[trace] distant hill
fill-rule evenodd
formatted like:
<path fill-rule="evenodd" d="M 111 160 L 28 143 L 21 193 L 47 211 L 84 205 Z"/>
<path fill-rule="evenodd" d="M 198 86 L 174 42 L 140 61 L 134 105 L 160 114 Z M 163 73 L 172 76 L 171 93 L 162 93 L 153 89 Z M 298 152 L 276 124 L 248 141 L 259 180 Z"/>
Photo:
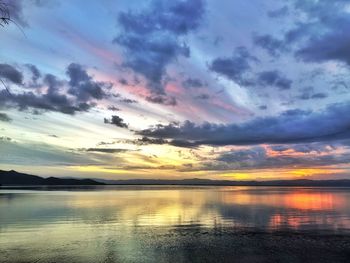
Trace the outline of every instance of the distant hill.
<path fill-rule="evenodd" d="M 104 185 L 104 183 L 89 179 L 63 179 L 54 177 L 44 178 L 37 176 L 21 173 L 19 173 L 13 170 L 7 171 L 0 170 L 0 185 Z"/>
<path fill-rule="evenodd" d="M 307 186 L 316 186 L 325 187 L 329 186 L 336 187 L 350 187 L 350 180 L 345 179 L 343 180 L 308 180 L 304 179 L 294 180 L 284 180 L 262 181 L 242 181 L 220 180 L 201 179 L 195 178 L 191 179 L 175 180 L 149 179 L 112 180 L 96 179 L 85 179 L 63 178 L 50 177 L 46 178 L 41 177 L 17 172 L 12 170 L 10 171 L 4 171 L 0 170 L 0 185 L 107 185 L 105 184 L 113 185 L 184 185 L 213 186 Z"/>
<path fill-rule="evenodd" d="M 304 179 L 292 180 L 284 180 L 262 181 L 241 181 L 221 180 L 217 180 L 203 179 L 193 178 L 195 179 L 172 180 L 150 179 L 142 179 L 120 180 L 113 180 L 93 179 L 106 184 L 121 185 L 183 185 L 216 186 L 322 186 L 345 187 L 350 187 L 350 180 L 345 179 L 343 180 L 308 180 Z"/>

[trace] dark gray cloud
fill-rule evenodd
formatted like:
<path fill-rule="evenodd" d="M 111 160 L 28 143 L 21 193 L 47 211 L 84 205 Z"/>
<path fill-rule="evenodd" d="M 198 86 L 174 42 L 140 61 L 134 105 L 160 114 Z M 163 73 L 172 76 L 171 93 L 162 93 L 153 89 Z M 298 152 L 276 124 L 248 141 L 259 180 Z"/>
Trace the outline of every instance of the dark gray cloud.
<path fill-rule="evenodd" d="M 321 92 L 317 93 L 313 93 L 305 91 L 302 94 L 297 97 L 298 98 L 302 100 L 319 99 L 323 99 L 328 97 L 329 96 L 325 93 Z"/>
<path fill-rule="evenodd" d="M 138 103 L 138 101 L 133 99 L 123 98 L 119 101 L 124 103 L 131 104 Z"/>
<path fill-rule="evenodd" d="M 207 100 L 211 97 L 207 94 L 203 94 L 205 93 L 195 96 L 196 99 L 203 100 Z"/>
<path fill-rule="evenodd" d="M 109 124 L 111 124 L 121 128 L 128 128 L 128 124 L 126 124 L 122 118 L 116 115 L 112 115 L 111 119 L 107 119 L 107 118 L 104 119 L 104 123 Z"/>
<path fill-rule="evenodd" d="M 112 106 L 108 106 L 108 110 L 115 111 L 120 111 L 120 109 L 115 106 L 111 105 Z"/>
<path fill-rule="evenodd" d="M 210 64 L 209 67 L 210 70 L 216 73 L 226 77 L 231 80 L 239 84 L 246 85 L 249 83 L 244 75 L 251 70 L 250 62 L 255 62 L 258 60 L 254 56 L 250 55 L 246 48 L 242 47 L 238 47 L 232 57 L 223 57 L 214 59 Z"/>
<path fill-rule="evenodd" d="M 0 108 L 16 108 L 22 111 L 23 110 L 32 109 L 46 111 L 54 111 L 72 115 L 78 112 L 88 111 L 90 108 L 95 106 L 94 100 L 102 99 L 106 95 L 102 89 L 111 87 L 109 83 L 95 81 L 92 77 L 88 75 L 84 69 L 80 65 L 72 63 L 67 69 L 67 74 L 69 77 L 69 84 L 68 95 L 66 81 L 62 80 L 51 74 L 47 74 L 43 77 L 42 81 L 38 82 L 41 74 L 34 65 L 28 65 L 33 75 L 31 80 L 36 82 L 34 86 L 33 83 L 27 84 L 23 83 L 23 73 L 9 65 L 5 64 L 0 65 L 2 77 L 10 80 L 14 83 L 18 84 L 24 87 L 40 87 L 46 85 L 47 89 L 40 90 L 40 88 L 34 92 L 13 93 L 9 93 L 5 90 L 0 91 Z"/>
<path fill-rule="evenodd" d="M 282 75 L 283 74 L 276 70 L 272 70 L 274 71 L 265 71 L 258 74 L 258 84 L 264 86 L 274 86 L 282 90 L 289 89 L 290 89 L 292 84 L 292 80 L 289 79 Z"/>
<path fill-rule="evenodd" d="M 221 58 L 217 58 L 210 63 L 209 68 L 210 70 L 219 74 L 241 85 L 249 87 L 258 87 L 273 86 L 278 88 L 282 90 L 290 89 L 293 81 L 284 76 L 280 71 L 276 70 L 263 71 L 253 76 L 252 72 L 251 63 L 256 63 L 260 61 L 249 53 L 246 48 L 240 47 L 236 49 L 235 54 L 231 57 Z"/>
<path fill-rule="evenodd" d="M 177 101 L 175 97 L 170 97 L 162 95 L 154 95 L 146 97 L 146 100 L 153 103 L 158 104 L 168 105 L 173 106 L 177 105 Z"/>
<path fill-rule="evenodd" d="M 242 124 L 227 124 L 229 125 L 206 123 L 200 125 L 187 121 L 181 124 L 172 123 L 168 125 L 158 125 L 154 127 L 137 132 L 137 134 L 148 137 L 175 140 L 186 141 L 192 145 L 246 145 L 261 144 L 265 143 L 270 144 L 312 142 L 346 139 L 350 138 L 350 133 L 349 129 L 350 121 L 350 103 L 340 103 L 328 106 L 322 111 L 317 112 L 297 110 L 291 110 L 284 112 L 278 116 L 272 117 L 260 117 Z"/>
<path fill-rule="evenodd" d="M 343 18 L 336 21 L 334 21 L 334 27 L 332 27 L 330 32 L 321 36 L 317 38 L 311 38 L 304 47 L 303 47 L 296 52 L 296 56 L 303 59 L 304 61 L 317 62 L 332 60 L 343 62 L 350 65 L 350 35 L 344 32 L 349 32 L 350 28 L 350 19 Z"/>
<path fill-rule="evenodd" d="M 328 1 L 324 0 L 316 1 L 310 1 L 296 0 L 291 2 L 295 10 L 302 19 L 294 25 L 292 29 L 286 31 L 282 39 L 278 40 L 270 36 L 266 36 L 257 44 L 273 53 L 274 49 L 284 51 L 294 45 L 294 53 L 296 57 L 304 61 L 309 62 L 339 61 L 350 65 L 350 38 L 348 33 L 350 29 L 350 19 L 346 7 L 349 2 L 346 0 L 340 0 Z"/>
<path fill-rule="evenodd" d="M 284 6 L 278 9 L 274 10 L 268 12 L 267 15 L 272 18 L 276 18 L 283 17 L 289 14 L 289 10 L 288 6 Z"/>
<path fill-rule="evenodd" d="M 266 152 L 264 148 L 260 147 L 254 147 L 250 149 L 240 150 L 238 150 L 226 152 L 220 155 L 216 160 L 226 162 L 228 163 L 233 162 L 247 162 L 252 161 L 256 162 L 258 160 L 265 159 L 266 157 Z"/>
<path fill-rule="evenodd" d="M 311 99 L 323 99 L 328 97 L 329 96 L 325 93 L 321 92 L 320 93 L 316 93 L 311 96 Z"/>
<path fill-rule="evenodd" d="M 234 150 L 220 154 L 215 160 L 217 161 L 215 164 L 203 162 L 202 168 L 221 170 L 256 169 L 267 169 L 291 167 L 303 167 L 301 168 L 310 167 L 316 167 L 347 163 L 350 156 L 348 152 L 339 155 L 335 155 L 331 152 L 326 152 L 321 155 L 319 154 L 313 154 L 298 156 L 285 155 L 269 156 L 263 147 L 251 147 L 253 148 L 242 150 Z"/>
<path fill-rule="evenodd" d="M 140 146 L 143 145 L 157 144 L 160 145 L 164 144 L 168 144 L 168 141 L 163 139 L 153 138 L 145 137 L 144 135 L 144 137 L 136 139 L 122 139 L 111 142 L 101 142 L 97 145 L 112 145 L 116 143 L 131 144 Z"/>
<path fill-rule="evenodd" d="M 109 153 L 121 153 L 129 151 L 130 150 L 125 149 L 115 148 L 90 148 L 86 149 L 83 149 L 83 151 L 92 152 Z"/>
<path fill-rule="evenodd" d="M 204 86 L 203 82 L 200 80 L 196 78 L 188 78 L 182 82 L 183 87 L 188 88 L 200 88 Z"/>
<path fill-rule="evenodd" d="M 129 84 L 127 80 L 123 78 L 121 78 L 120 80 L 119 78 L 119 83 L 123 85 L 128 85 Z"/>
<path fill-rule="evenodd" d="M 348 33 L 350 29 L 350 19 L 347 10 L 348 0 L 339 0 L 329 1 L 325 0 L 315 1 L 291 0 L 291 5 L 294 9 L 296 15 L 296 21 L 291 29 L 285 31 L 284 36 L 277 38 L 269 34 L 253 36 L 253 41 L 255 45 L 259 46 L 269 52 L 272 56 L 276 56 L 287 51 L 293 50 L 296 57 L 306 62 L 314 62 L 337 61 L 343 62 L 350 66 L 350 38 Z M 288 7 L 284 7 L 269 13 L 270 17 L 277 17 L 280 15 L 286 15 L 283 13 L 288 13 Z"/>
<path fill-rule="evenodd" d="M 21 72 L 14 67 L 8 64 L 0 64 L 0 77 L 1 77 L 10 81 L 15 84 L 19 84 L 18 85 L 22 84 L 23 80 L 23 76 L 22 72 Z"/>
<path fill-rule="evenodd" d="M 5 113 L 1 113 L 0 111 L 0 121 L 5 122 L 10 122 L 12 119 Z"/>
<path fill-rule="evenodd" d="M 31 71 L 32 75 L 32 81 L 33 83 L 37 83 L 38 79 L 41 77 L 41 73 L 38 68 L 34 65 L 30 64 L 26 64 L 26 67 Z"/>
<path fill-rule="evenodd" d="M 44 78 L 44 84 L 46 84 L 51 93 L 59 89 L 64 83 L 64 82 L 60 80 L 55 76 L 51 74 L 46 74 Z"/>
<path fill-rule="evenodd" d="M 166 140 L 154 138 L 143 137 L 140 139 L 134 140 L 135 144 L 141 145 L 156 144 L 166 144 L 167 142 Z"/>
<path fill-rule="evenodd" d="M 126 53 L 126 59 L 122 66 L 132 69 L 135 72 L 145 77 L 148 82 L 148 86 L 153 94 L 164 94 L 164 79 L 167 65 L 172 62 L 179 56 L 183 56 L 188 57 L 190 52 L 189 48 L 186 44 L 179 41 L 179 37 L 197 29 L 201 20 L 204 10 L 204 4 L 202 0 L 191 0 L 182 1 L 178 0 L 172 1 L 158 0 L 154 0 L 147 9 L 137 12 L 121 12 L 118 18 L 118 22 L 121 27 L 122 31 L 113 41 L 123 47 Z"/>
<path fill-rule="evenodd" d="M 341 154 L 334 154 L 331 149 L 327 148 L 328 146 L 320 144 L 307 144 L 297 145 L 299 144 L 287 146 L 285 145 L 280 145 L 272 146 L 274 151 L 279 151 L 279 155 L 269 155 L 269 153 L 265 147 L 258 146 L 242 149 L 232 150 L 220 153 L 212 159 L 203 159 L 198 164 L 184 167 L 179 170 L 183 171 L 216 170 L 222 171 L 229 170 L 264 169 L 270 169 L 291 167 L 296 168 L 310 168 L 342 164 L 347 164 L 350 157 L 350 152 L 347 151 Z M 296 151 L 305 154 L 293 155 L 283 152 L 289 149 L 293 149 Z"/>
<path fill-rule="evenodd" d="M 30 108 L 46 111 L 54 111 L 72 115 L 78 112 L 86 111 L 94 105 L 87 103 L 75 103 L 75 101 L 69 98 L 65 95 L 63 95 L 49 89 L 48 92 L 40 95 L 38 95 L 32 92 L 26 92 L 19 94 L 10 94 L 4 90 L 0 91 L 0 108 L 8 108 L 12 107 L 21 110 L 26 110 Z"/>
<path fill-rule="evenodd" d="M 79 101 L 85 102 L 91 99 L 95 99 L 100 100 L 106 96 L 104 89 L 110 89 L 112 85 L 111 83 L 94 81 L 92 77 L 88 75 L 87 71 L 86 71 L 81 64 L 71 63 L 68 67 L 66 72 L 70 79 L 69 82 L 70 88 L 68 92 L 73 95 L 76 96 Z"/>
<path fill-rule="evenodd" d="M 283 52 L 287 50 L 287 48 L 285 42 L 282 40 L 277 39 L 274 37 L 270 35 L 266 34 L 267 35 L 257 35 L 253 36 L 253 43 L 257 46 L 258 46 L 267 51 L 270 55 L 274 56 L 278 56 L 279 55 Z"/>
<path fill-rule="evenodd" d="M 196 148 L 198 145 L 195 144 L 185 140 L 168 140 L 160 138 L 152 138 L 144 136 L 141 138 L 135 139 L 129 140 L 131 139 L 118 140 L 112 143 L 101 142 L 99 145 L 108 145 L 116 143 L 121 143 L 137 145 L 139 146 L 144 145 L 151 145 L 153 144 L 158 145 L 162 145 L 166 144 L 179 147 L 192 148 Z"/>
<path fill-rule="evenodd" d="M 285 145 L 275 145 L 271 146 L 271 149 L 278 152 L 284 152 L 288 150 L 294 150 L 295 152 L 304 153 L 310 153 L 314 152 L 318 153 L 325 152 L 329 152 L 331 148 L 332 149 L 336 149 L 335 148 L 333 145 L 321 143 L 307 143 L 309 144 L 305 144 Z"/>

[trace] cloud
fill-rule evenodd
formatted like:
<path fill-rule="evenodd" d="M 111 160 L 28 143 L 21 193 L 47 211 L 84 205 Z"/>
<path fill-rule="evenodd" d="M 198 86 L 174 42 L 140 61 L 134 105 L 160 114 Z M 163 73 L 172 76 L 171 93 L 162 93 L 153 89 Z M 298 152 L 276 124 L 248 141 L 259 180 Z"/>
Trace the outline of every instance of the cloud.
<path fill-rule="evenodd" d="M 79 64 L 71 63 L 66 70 L 69 77 L 68 85 L 66 80 L 62 80 L 51 74 L 46 74 L 40 83 L 38 80 L 41 74 L 34 65 L 27 65 L 32 72 L 32 81 L 36 81 L 35 85 L 38 89 L 28 92 L 17 93 L 11 92 L 11 95 L 5 90 L 0 91 L 0 108 L 5 108 L 12 107 L 21 110 L 26 110 L 30 108 L 46 111 L 54 111 L 72 115 L 78 112 L 84 112 L 95 106 L 94 100 L 99 100 L 107 96 L 103 89 L 112 87 L 110 83 L 95 81 Z M 24 88 L 33 88 L 33 83 L 27 84 L 23 82 L 23 73 L 9 65 L 1 63 L 0 68 L 1 76 L 8 79 Z M 47 86 L 47 89 L 40 88 Z"/>
<path fill-rule="evenodd" d="M 125 123 L 123 119 L 116 115 L 112 115 L 111 119 L 110 120 L 106 118 L 104 119 L 104 123 L 109 124 L 111 124 L 121 128 L 128 128 L 128 124 Z"/>
<path fill-rule="evenodd" d="M 322 111 L 317 112 L 297 110 L 288 110 L 277 116 L 267 117 L 259 117 L 247 122 L 240 124 L 219 124 L 205 123 L 200 125 L 187 121 L 181 124 L 173 123 L 166 125 L 158 125 L 154 127 L 136 132 L 139 135 L 156 138 L 185 141 L 192 145 L 244 145 L 294 143 L 327 141 L 345 139 L 350 139 L 350 133 L 349 129 L 350 121 L 350 103 L 339 103 L 330 105 Z"/>
<path fill-rule="evenodd" d="M 0 121 L 5 122 L 10 122 L 12 119 L 5 113 L 1 113 L 0 111 Z"/>
<path fill-rule="evenodd" d="M 127 104 L 131 104 L 138 103 L 138 101 L 133 99 L 124 98 L 120 100 L 120 102 L 127 103 Z"/>
<path fill-rule="evenodd" d="M 269 17 L 274 18 L 284 17 L 285 16 L 289 14 L 289 10 L 288 6 L 284 6 L 280 8 L 275 10 L 270 11 L 267 13 Z"/>
<path fill-rule="evenodd" d="M 271 149 L 278 152 L 283 152 L 291 150 L 298 153 L 308 153 L 317 152 L 315 153 L 329 152 L 330 150 L 335 148 L 332 145 L 320 143 L 310 143 L 309 144 L 305 144 L 285 145 L 274 145 L 270 146 Z"/>
<path fill-rule="evenodd" d="M 294 28 L 286 31 L 282 40 L 279 40 L 267 35 L 259 40 L 257 44 L 273 53 L 275 49 L 283 51 L 294 44 L 294 52 L 295 56 L 305 62 L 315 62 L 338 61 L 350 65 L 350 37 L 347 33 L 350 29 L 350 20 L 348 11 L 348 1 L 344 0 L 324 1 L 310 1 L 296 0 L 292 2 L 295 10 L 302 19 L 295 24 Z"/>
<path fill-rule="evenodd" d="M 120 111 L 120 109 L 115 106 L 111 105 L 112 106 L 108 106 L 108 110 L 115 111 Z"/>
<path fill-rule="evenodd" d="M 275 169 L 282 168 L 286 169 L 307 168 L 311 168 L 336 165 L 339 164 L 347 164 L 350 157 L 350 152 L 346 151 L 340 154 L 334 154 L 335 148 L 330 149 L 329 146 L 320 144 L 307 144 L 299 145 L 298 144 L 288 146 L 284 145 L 268 146 L 256 146 L 240 149 L 234 149 L 227 151 L 221 152 L 208 159 L 207 158 L 200 160 L 197 164 L 189 166 L 185 166 L 179 170 L 184 172 L 193 171 L 201 171 L 210 170 L 223 171 L 246 170 Z M 272 150 L 274 154 L 270 154 Z"/>
<path fill-rule="evenodd" d="M 105 88 L 110 89 L 112 84 L 105 82 L 98 82 L 93 80 L 93 79 L 80 64 L 72 63 L 68 67 L 66 73 L 70 79 L 69 81 L 70 89 L 67 91 L 71 94 L 76 96 L 79 101 L 85 102 L 91 99 L 95 99 L 100 100 L 106 96 L 104 90 Z"/>
<path fill-rule="evenodd" d="M 57 90 L 64 85 L 64 82 L 60 80 L 54 75 L 50 74 L 46 74 L 44 78 L 44 84 L 46 84 L 47 85 L 49 90 L 51 90 L 51 92 L 55 92 L 53 91 Z"/>
<path fill-rule="evenodd" d="M 285 77 L 278 71 L 276 70 L 272 70 L 274 71 L 265 71 L 258 74 L 258 83 L 263 86 L 274 86 L 282 90 L 289 89 L 290 89 L 293 81 Z"/>
<path fill-rule="evenodd" d="M 93 105 L 86 103 L 81 103 L 75 104 L 73 100 L 70 99 L 65 95 L 58 94 L 57 92 L 48 90 L 46 94 L 37 95 L 32 92 L 25 92 L 21 94 L 9 94 L 7 91 L 3 90 L 0 93 L 0 108 L 5 108 L 12 107 L 17 108 L 22 111 L 31 108 L 47 111 L 54 111 L 72 115 L 77 112 L 86 111 L 92 107 Z"/>
<path fill-rule="evenodd" d="M 103 141 L 98 143 L 99 146 L 111 145 L 118 144 L 130 144 L 140 146 L 144 145 L 157 144 L 159 145 L 168 144 L 168 141 L 163 139 L 151 138 L 146 137 L 144 136 L 145 137 L 134 139 L 120 139 L 110 142 L 105 142 Z"/>
<path fill-rule="evenodd" d="M 313 1 L 293 0 L 291 7 L 294 7 L 295 22 L 293 28 L 286 30 L 282 37 L 277 38 L 269 34 L 257 35 L 253 36 L 253 43 L 258 46 L 264 49 L 272 56 L 277 56 L 285 52 L 293 50 L 295 57 L 305 62 L 315 62 L 338 61 L 350 65 L 350 38 L 347 33 L 350 29 L 350 20 L 347 9 L 348 1 L 344 0 L 324 1 Z M 286 6 L 268 13 L 270 17 L 286 16 L 290 9 Z"/>
<path fill-rule="evenodd" d="M 244 75 L 251 70 L 250 62 L 255 62 L 258 60 L 254 56 L 250 55 L 246 48 L 242 47 L 236 48 L 235 54 L 231 57 L 222 57 L 214 59 L 210 64 L 209 67 L 210 70 L 231 80 L 239 84 L 246 85 L 248 84 Z"/>
<path fill-rule="evenodd" d="M 122 78 L 120 80 L 119 78 L 119 83 L 123 85 L 129 85 L 128 81 L 126 79 Z"/>
<path fill-rule="evenodd" d="M 190 53 L 189 47 L 185 43 L 181 43 L 179 38 L 198 28 L 204 12 L 204 4 L 202 0 L 187 0 L 183 1 L 177 0 L 173 1 L 157 0 L 153 0 L 149 7 L 139 12 L 121 12 L 118 17 L 118 22 L 121 27 L 121 33 L 112 41 L 123 47 L 125 51 L 125 60 L 123 66 L 131 69 L 145 78 L 152 93 L 160 95 L 164 95 L 164 78 L 168 64 L 176 60 L 178 56 L 188 57 Z"/>
<path fill-rule="evenodd" d="M 237 150 L 226 152 L 222 154 L 220 154 L 220 156 L 216 158 L 217 161 L 228 162 L 226 163 L 235 162 L 256 162 L 258 161 L 266 158 L 266 152 L 264 148 L 262 147 L 254 147 L 250 149 L 238 150 Z"/>
<path fill-rule="evenodd" d="M 109 153 L 122 153 L 130 150 L 125 149 L 113 148 L 89 148 L 87 149 L 83 149 L 84 151 L 91 152 Z"/>
<path fill-rule="evenodd" d="M 211 97 L 207 94 L 201 94 L 199 95 L 198 95 L 194 98 L 202 100 L 207 100 Z"/>
<path fill-rule="evenodd" d="M 299 96 L 296 97 L 301 100 L 319 99 L 323 99 L 328 97 L 328 95 L 326 93 L 320 92 L 315 93 L 313 87 L 307 87 L 309 88 L 305 88 Z"/>
<path fill-rule="evenodd" d="M 321 36 L 317 38 L 311 38 L 304 47 L 303 47 L 296 52 L 296 56 L 308 62 L 320 62 L 332 60 L 347 63 L 345 64 L 350 65 L 350 36 L 345 32 L 349 32 L 350 28 L 350 19 L 339 19 L 332 28 L 330 32 Z"/>
<path fill-rule="evenodd" d="M 23 81 L 23 76 L 22 72 L 21 72 L 12 66 L 8 64 L 0 64 L 0 76 L 12 82 L 12 83 L 20 85 Z"/>
<path fill-rule="evenodd" d="M 201 80 L 194 78 L 188 78 L 182 82 L 183 87 L 188 88 L 200 88 L 204 86 L 203 82 Z"/>
<path fill-rule="evenodd" d="M 177 101 L 175 97 L 169 97 L 162 95 L 152 95 L 154 96 L 150 96 L 146 97 L 146 100 L 153 103 L 158 104 L 168 105 L 173 106 L 177 105 Z"/>
<path fill-rule="evenodd" d="M 26 67 L 31 71 L 32 75 L 32 81 L 33 83 L 37 83 L 38 79 L 41 77 L 41 73 L 37 67 L 35 65 L 31 64 L 26 64 Z"/>
<path fill-rule="evenodd" d="M 257 35 L 253 36 L 253 43 L 257 46 L 258 46 L 267 51 L 270 55 L 275 57 L 281 54 L 282 52 L 287 50 L 287 48 L 285 43 L 283 40 L 279 40 L 270 35 L 266 34 L 267 35 Z"/>

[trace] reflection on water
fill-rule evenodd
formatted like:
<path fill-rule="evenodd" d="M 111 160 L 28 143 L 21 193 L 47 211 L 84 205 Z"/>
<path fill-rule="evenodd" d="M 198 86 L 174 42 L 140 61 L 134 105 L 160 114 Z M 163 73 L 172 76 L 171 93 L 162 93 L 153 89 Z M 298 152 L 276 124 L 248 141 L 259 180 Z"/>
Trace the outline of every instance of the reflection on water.
<path fill-rule="evenodd" d="M 102 262 L 136 262 L 143 258 L 143 260 L 159 258 L 159 250 L 168 245 L 167 252 L 179 245 L 190 244 L 197 235 L 225 229 L 252 229 L 271 232 L 278 230 L 316 231 L 326 231 L 334 233 L 347 233 L 350 229 L 350 193 L 348 188 L 313 188 L 241 187 L 184 187 L 148 186 L 142 187 L 112 186 L 93 189 L 57 189 L 23 190 L 5 189 L 0 190 L 0 254 L 4 262 L 27 262 L 49 259 L 59 261 L 69 260 L 73 262 L 98 262 L 103 258 Z M 217 240 L 210 239 L 212 246 Z M 188 255 L 182 256 L 188 260 Z"/>

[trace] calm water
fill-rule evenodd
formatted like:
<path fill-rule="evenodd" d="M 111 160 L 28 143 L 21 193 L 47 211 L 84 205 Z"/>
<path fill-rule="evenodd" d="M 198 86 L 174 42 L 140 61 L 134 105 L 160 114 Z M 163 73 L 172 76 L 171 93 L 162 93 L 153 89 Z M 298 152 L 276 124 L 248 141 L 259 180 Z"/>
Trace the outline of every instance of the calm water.
<path fill-rule="evenodd" d="M 244 254 L 244 260 L 234 262 L 255 262 L 256 257 L 251 258 L 251 254 L 260 254 L 260 243 L 249 245 L 258 233 L 302 233 L 324 233 L 328 235 L 348 235 L 350 231 L 350 188 L 340 188 L 214 187 L 118 186 L 91 189 L 59 188 L 54 190 L 46 189 L 0 189 L 0 262 L 190 262 L 200 262 L 211 261 L 210 256 L 222 255 L 228 251 Z M 259 236 L 259 240 L 264 240 L 266 248 L 275 238 L 269 240 L 269 236 Z M 285 239 L 285 234 L 280 234 L 281 244 L 290 245 Z M 217 261 L 231 261 L 226 258 Z M 208 253 L 205 257 L 199 258 Z"/>

